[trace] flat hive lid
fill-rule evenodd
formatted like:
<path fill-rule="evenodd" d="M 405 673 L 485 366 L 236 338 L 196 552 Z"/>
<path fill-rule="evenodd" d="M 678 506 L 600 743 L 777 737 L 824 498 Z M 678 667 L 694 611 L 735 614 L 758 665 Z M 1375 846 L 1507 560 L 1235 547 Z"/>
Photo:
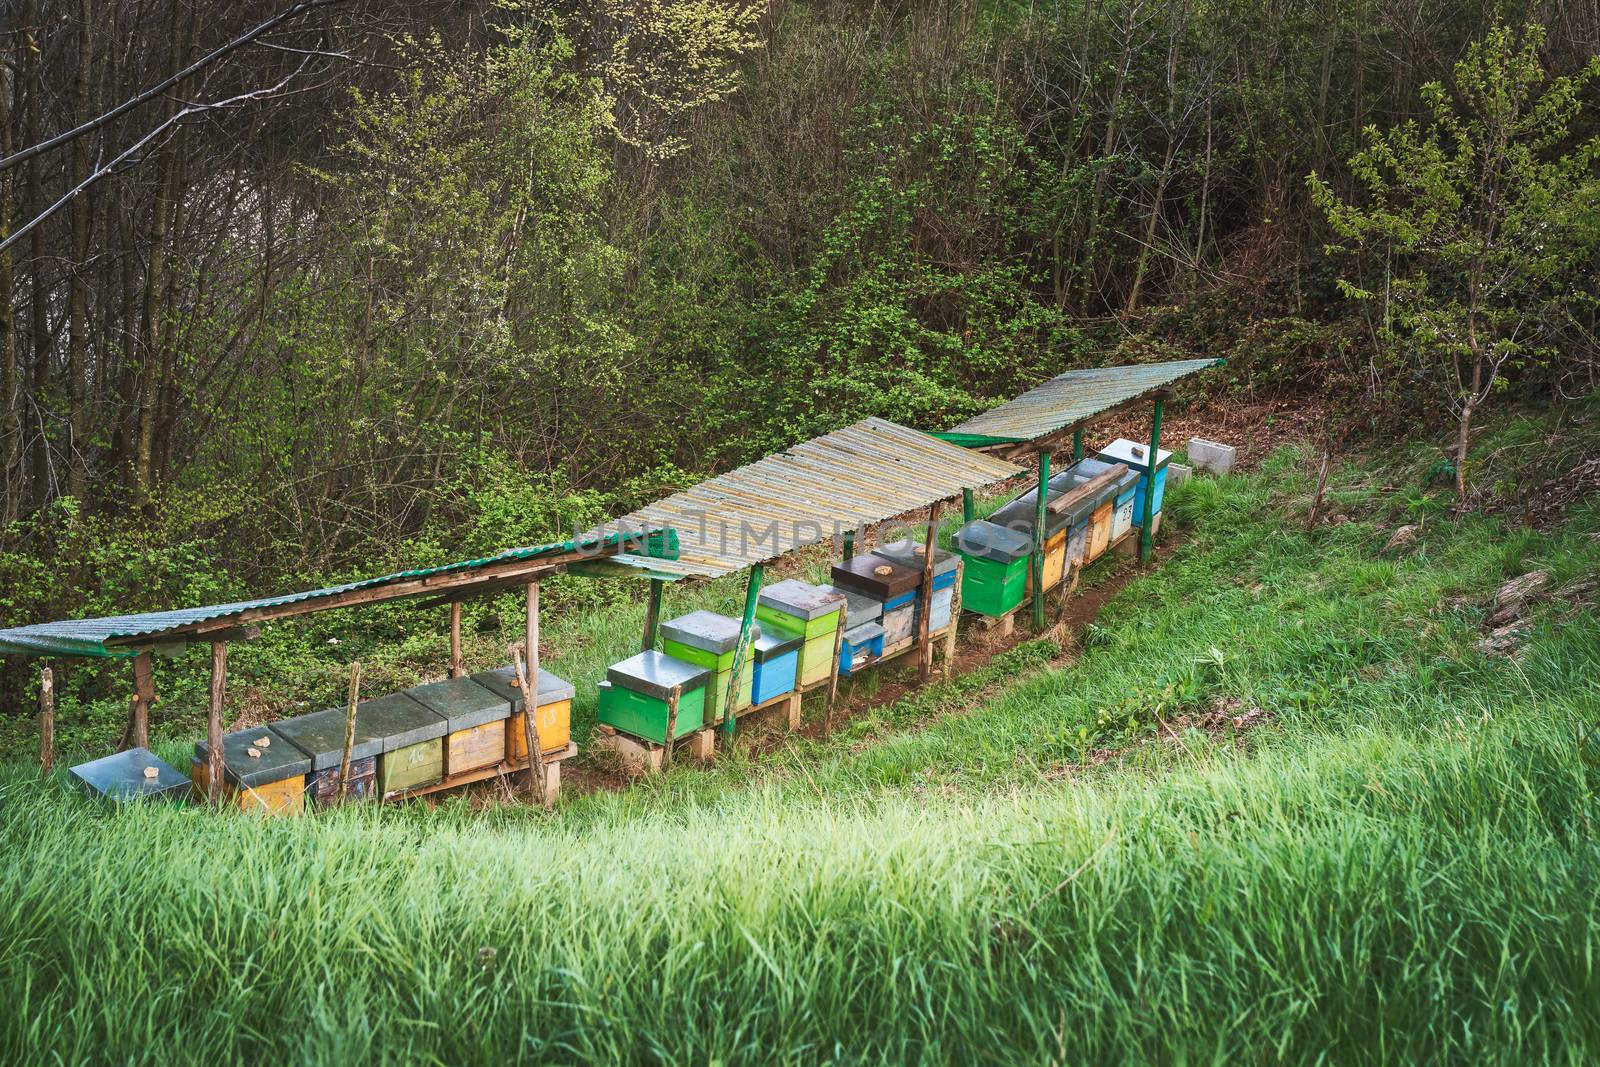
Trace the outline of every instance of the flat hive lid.
<path fill-rule="evenodd" d="M 1011 563 L 1030 554 L 1032 546 L 1031 539 L 1028 535 L 999 524 L 984 520 L 975 520 L 960 528 L 955 537 L 956 547 L 966 555 L 1002 563 Z"/>
<path fill-rule="evenodd" d="M 373 698 L 357 705 L 358 727 L 383 738 L 383 751 L 387 752 L 441 737 L 448 732 L 448 723 L 444 718 L 430 710 L 406 693 L 402 692 Z"/>
<path fill-rule="evenodd" d="M 120 752 L 72 767 L 69 772 L 91 796 L 119 802 L 148 798 L 176 798 L 188 793 L 191 784 L 189 777 L 156 756 L 147 749 L 141 747 Z M 157 770 L 155 778 L 146 777 L 145 770 L 152 767 Z"/>
<path fill-rule="evenodd" d="M 706 610 L 698 610 L 660 625 L 663 637 L 717 655 L 732 651 L 737 645 L 742 624 L 741 620 Z M 760 626 L 752 622 L 752 635 L 759 636 Z"/>
<path fill-rule="evenodd" d="M 239 786 L 254 787 L 309 773 L 311 769 L 311 760 L 304 752 L 270 727 L 264 726 L 233 732 L 222 736 L 225 777 Z M 209 758 L 209 745 L 206 740 L 196 743 L 196 753 L 203 762 Z M 265 748 L 256 743 L 263 739 L 267 742 Z M 260 755 L 249 755 L 252 748 Z"/>
<path fill-rule="evenodd" d="M 873 554 L 917 568 L 919 575 L 924 566 L 926 548 L 925 544 L 907 539 L 903 539 L 874 549 Z M 957 556 L 953 553 L 935 546 L 934 574 L 938 575 L 954 570 L 958 562 Z"/>
<path fill-rule="evenodd" d="M 771 631 L 761 635 L 753 644 L 754 661 L 763 663 L 796 650 L 805 642 L 803 636 L 780 631 Z"/>
<path fill-rule="evenodd" d="M 1115 463 L 1124 463 L 1137 470 L 1143 472 L 1149 467 L 1149 445 L 1119 438 L 1106 448 L 1097 450 L 1097 458 Z M 1156 456 L 1155 468 L 1159 468 L 1167 465 L 1173 453 L 1169 450 L 1159 449 Z"/>
<path fill-rule="evenodd" d="M 669 699 L 672 688 L 679 687 L 686 692 L 705 685 L 710 674 L 708 669 L 680 660 L 657 651 L 643 652 L 611 666 L 607 672 L 607 679 L 616 685 L 664 700 Z"/>
<path fill-rule="evenodd" d="M 834 565 L 832 574 L 835 586 L 846 586 L 883 600 L 888 600 L 915 589 L 921 581 L 921 571 L 909 565 L 892 561 L 871 552 Z M 879 567 L 890 567 L 888 575 L 875 573 Z"/>
<path fill-rule="evenodd" d="M 854 646 L 862 645 L 886 634 L 883 626 L 877 622 L 870 622 L 848 629 L 843 636 L 844 641 Z"/>
<path fill-rule="evenodd" d="M 478 672 L 470 676 L 471 680 L 508 701 L 512 714 L 521 714 L 526 706 L 522 692 L 515 684 L 515 669 L 513 665 Z M 575 698 L 575 687 L 553 672 L 540 668 L 537 679 L 538 698 L 537 705 L 541 707 Z"/>
<path fill-rule="evenodd" d="M 432 712 L 446 719 L 449 731 L 454 732 L 508 718 L 512 712 L 509 698 L 496 693 L 467 677 L 446 679 L 410 689 L 407 693 Z"/>
<path fill-rule="evenodd" d="M 795 579 L 786 579 L 764 589 L 760 592 L 759 602 L 785 614 L 808 621 L 817 619 L 839 609 L 842 599 L 837 594 L 819 586 Z"/>
<path fill-rule="evenodd" d="M 866 594 L 852 589 L 827 585 L 818 588 L 843 596 L 846 602 L 846 628 L 863 624 L 880 618 L 882 613 L 882 601 Z"/>
<path fill-rule="evenodd" d="M 311 759 L 313 771 L 338 767 L 342 760 L 348 712 L 343 708 L 331 708 L 274 723 L 273 729 Z M 383 737 L 371 732 L 370 723 L 363 720 L 358 711 L 351 754 L 352 761 L 377 756 L 383 751 Z"/>

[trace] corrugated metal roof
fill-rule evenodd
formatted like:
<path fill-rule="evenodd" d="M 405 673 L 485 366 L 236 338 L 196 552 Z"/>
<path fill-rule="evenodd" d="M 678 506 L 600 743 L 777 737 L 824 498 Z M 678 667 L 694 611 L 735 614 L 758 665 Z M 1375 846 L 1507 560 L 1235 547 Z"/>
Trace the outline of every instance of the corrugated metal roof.
<path fill-rule="evenodd" d="M 946 441 L 971 446 L 1025 442 L 1041 438 L 1224 361 L 1218 357 L 1165 363 L 1070 370 L 1008 402 L 972 418 L 937 436 Z"/>
<path fill-rule="evenodd" d="M 618 545 L 622 536 L 613 534 L 511 549 L 488 557 L 402 571 L 330 587 L 253 600 L 193 608 L 39 624 L 0 630 L 0 653 L 43 656 L 128 657 L 139 651 L 122 643 L 131 639 L 150 638 L 153 644 L 200 624 L 239 617 L 248 612 L 319 601 L 361 590 L 374 589 L 470 571 L 482 571 L 482 582 L 494 582 L 507 565 L 581 550 L 611 553 Z M 648 537 L 645 559 L 658 552 L 665 558 L 676 554 L 677 542 L 674 530 L 654 528 L 641 535 Z M 431 591 L 425 587 L 396 593 L 397 598 Z"/>
<path fill-rule="evenodd" d="M 1023 473 L 1018 466 L 944 442 L 928 434 L 877 418 L 870 418 L 708 480 L 590 532 L 596 534 L 649 526 L 669 526 L 678 530 L 680 551 L 676 561 L 661 561 L 623 554 L 605 562 L 635 567 L 662 578 L 718 577 L 863 526 L 878 523 L 960 493 Z"/>

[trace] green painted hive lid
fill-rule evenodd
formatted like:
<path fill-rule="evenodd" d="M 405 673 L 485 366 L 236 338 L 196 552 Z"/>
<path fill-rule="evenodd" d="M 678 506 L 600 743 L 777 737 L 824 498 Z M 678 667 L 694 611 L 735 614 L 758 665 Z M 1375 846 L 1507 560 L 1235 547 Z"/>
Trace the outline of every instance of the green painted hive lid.
<path fill-rule="evenodd" d="M 446 679 L 413 688 L 405 692 L 425 707 L 446 720 L 451 733 L 506 719 L 512 714 L 510 699 L 494 692 L 468 677 Z"/>
<path fill-rule="evenodd" d="M 846 629 L 879 619 L 882 613 L 882 601 L 856 590 L 830 585 L 826 585 L 818 588 L 843 596 L 846 602 Z"/>
<path fill-rule="evenodd" d="M 448 723 L 444 718 L 430 710 L 406 693 L 402 692 L 372 698 L 357 705 L 358 727 L 383 738 L 383 752 L 388 752 L 445 736 L 448 731 Z"/>
<path fill-rule="evenodd" d="M 763 663 L 799 649 L 804 641 L 804 636 L 777 629 L 771 629 L 756 639 L 753 645 L 753 654 L 756 662 Z"/>
<path fill-rule="evenodd" d="M 273 723 L 273 729 L 310 758 L 313 770 L 337 768 L 342 761 L 348 711 L 344 708 L 330 708 L 325 710 Z M 358 711 L 351 753 L 352 761 L 373 757 L 383 752 L 383 736 L 371 733 L 370 722 L 362 718 Z"/>
<path fill-rule="evenodd" d="M 188 777 L 141 746 L 71 767 L 69 773 L 90 796 L 120 802 L 150 798 L 179 799 L 189 794 L 191 782 Z M 146 775 L 147 768 L 154 768 L 157 774 L 152 777 Z"/>
<path fill-rule="evenodd" d="M 669 699 L 672 689 L 679 688 L 685 692 L 705 686 L 710 676 L 709 670 L 656 651 L 643 652 L 611 666 L 607 673 L 607 679 L 615 685 L 663 700 Z"/>
<path fill-rule="evenodd" d="M 873 554 L 881 556 L 892 561 L 912 566 L 921 572 L 924 566 L 926 549 L 925 544 L 907 539 L 904 539 L 873 549 Z M 936 547 L 934 569 L 936 575 L 952 571 L 956 568 L 958 561 L 956 554 Z"/>
<path fill-rule="evenodd" d="M 521 690 L 516 684 L 515 669 L 512 665 L 476 673 L 470 676 L 472 680 L 496 695 L 504 698 L 509 702 L 511 714 L 522 714 L 526 705 Z M 541 707 L 566 700 L 571 700 L 575 695 L 575 687 L 552 671 L 541 668 L 537 677 L 538 700 L 536 705 Z"/>
<path fill-rule="evenodd" d="M 762 590 L 758 601 L 783 614 L 807 621 L 813 620 L 839 610 L 843 598 L 829 589 L 795 579 L 786 579 Z"/>
<path fill-rule="evenodd" d="M 975 520 L 960 528 L 955 537 L 955 546 L 962 554 L 973 558 L 1008 564 L 1030 555 L 1032 547 L 1031 538 L 1026 534 L 986 520 Z"/>
<path fill-rule="evenodd" d="M 738 643 L 741 627 L 741 620 L 706 610 L 698 610 L 662 624 L 661 633 L 663 637 L 716 655 L 721 655 L 733 650 Z M 752 634 L 759 638 L 760 626 L 752 622 Z"/>
<path fill-rule="evenodd" d="M 304 752 L 270 727 L 262 726 L 225 734 L 222 739 L 225 778 L 237 786 L 254 787 L 306 774 L 311 770 L 311 760 Z M 209 741 L 201 741 L 196 744 L 196 756 L 202 763 L 209 759 Z"/>

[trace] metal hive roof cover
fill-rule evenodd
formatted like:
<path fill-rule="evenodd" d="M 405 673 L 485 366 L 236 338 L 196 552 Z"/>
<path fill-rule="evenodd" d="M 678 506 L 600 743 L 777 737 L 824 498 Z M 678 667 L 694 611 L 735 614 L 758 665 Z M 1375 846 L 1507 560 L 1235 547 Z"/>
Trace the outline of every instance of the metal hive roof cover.
<path fill-rule="evenodd" d="M 1012 400 L 974 417 L 939 435 L 942 439 L 970 446 L 1032 441 L 1068 427 L 1193 374 L 1223 363 L 1219 358 L 1208 358 L 1164 363 L 1069 370 Z"/>
<path fill-rule="evenodd" d="M 512 714 L 522 713 L 526 705 L 521 690 L 515 683 L 515 666 L 506 666 L 474 673 L 470 676 L 473 681 L 509 702 Z M 537 676 L 538 706 L 542 707 L 550 704 L 573 699 L 576 687 L 551 671 L 541 667 Z"/>
<path fill-rule="evenodd" d="M 853 589 L 824 585 L 821 589 L 844 596 L 846 603 L 846 629 L 852 628 L 881 618 L 883 602 Z"/>
<path fill-rule="evenodd" d="M 710 676 L 710 670 L 677 659 L 660 652 L 651 650 L 643 652 L 611 666 L 607 673 L 607 680 L 615 685 L 664 700 L 669 699 L 672 688 L 680 687 L 686 692 L 705 685 Z"/>
<path fill-rule="evenodd" d="M 740 619 L 701 609 L 661 624 L 660 631 L 662 636 L 687 646 L 717 655 L 733 650 L 739 639 L 742 623 Z M 752 635 L 760 637 L 760 626 L 752 623 Z"/>
<path fill-rule="evenodd" d="M 376 697 L 357 704 L 358 729 L 365 729 L 383 738 L 383 750 L 387 752 L 444 736 L 448 731 L 448 722 L 441 716 L 428 709 L 408 694 L 402 692 Z"/>
<path fill-rule="evenodd" d="M 69 772 L 90 795 L 114 801 L 125 801 L 155 797 L 167 799 L 183 798 L 191 791 L 190 778 L 143 747 L 126 750 L 72 767 Z M 153 767 L 157 772 L 154 777 L 147 776 L 146 770 Z"/>
<path fill-rule="evenodd" d="M 955 537 L 955 543 L 960 552 L 973 557 L 1008 564 L 1030 554 L 1032 550 L 1032 539 L 1026 534 L 1003 525 L 984 520 L 975 520 L 961 527 Z"/>
<path fill-rule="evenodd" d="M 405 692 L 430 710 L 446 719 L 451 733 L 509 717 L 512 713 L 509 699 L 490 690 L 468 677 L 446 679 L 415 687 Z"/>
<path fill-rule="evenodd" d="M 269 726 L 261 726 L 225 734 L 222 739 L 224 770 L 225 777 L 238 786 L 254 787 L 309 773 L 312 768 L 310 757 Z M 195 745 L 196 756 L 203 761 L 209 757 L 209 742 L 202 740 Z"/>
<path fill-rule="evenodd" d="M 869 418 L 721 475 L 593 530 L 587 536 L 667 525 L 678 531 L 679 553 L 676 561 L 654 560 L 624 553 L 609 560 L 662 578 L 717 577 L 782 556 L 794 550 L 953 497 L 966 488 L 979 488 L 1022 473 L 1022 468 L 883 419 Z"/>
<path fill-rule="evenodd" d="M 844 597 L 830 586 L 818 586 L 796 579 L 786 579 L 763 589 L 759 595 L 758 602 L 785 615 L 808 621 L 816 619 L 839 610 Z"/>
<path fill-rule="evenodd" d="M 347 710 L 343 708 L 331 708 L 272 723 L 274 730 L 311 758 L 312 770 L 322 770 L 338 766 L 342 761 L 344 740 L 347 723 Z M 383 751 L 383 737 L 371 732 L 369 721 L 363 719 L 358 713 L 352 744 L 352 761 L 376 756 Z"/>
<path fill-rule="evenodd" d="M 123 640 L 148 637 L 155 644 L 165 636 L 183 632 L 197 624 L 243 616 L 251 612 L 325 600 L 344 594 L 474 570 L 493 571 L 503 565 L 586 549 L 601 551 L 631 540 L 643 542 L 643 559 L 676 557 L 677 543 L 675 531 L 654 529 L 645 532 L 636 527 L 629 533 L 602 532 L 567 541 L 510 549 L 488 557 L 408 570 L 323 588 L 271 597 L 193 608 L 44 623 L 0 630 L 0 653 L 44 656 L 130 657 L 140 650 L 120 644 Z M 493 573 L 485 573 L 484 581 L 493 580 Z"/>
<path fill-rule="evenodd" d="M 752 650 L 755 661 L 763 663 L 795 651 L 803 644 L 804 639 L 801 635 L 764 633 L 753 642 Z"/>

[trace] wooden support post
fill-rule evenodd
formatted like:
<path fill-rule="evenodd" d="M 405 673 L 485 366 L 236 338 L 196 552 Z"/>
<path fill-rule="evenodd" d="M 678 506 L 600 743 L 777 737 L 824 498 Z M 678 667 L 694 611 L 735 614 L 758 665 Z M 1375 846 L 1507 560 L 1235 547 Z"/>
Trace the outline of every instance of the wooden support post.
<path fill-rule="evenodd" d="M 1045 624 L 1044 557 L 1045 553 L 1046 506 L 1048 501 L 1048 482 L 1050 474 L 1050 454 L 1047 448 L 1039 451 L 1039 471 L 1033 541 L 1033 556 L 1031 564 L 1033 581 L 1033 595 L 1032 614 L 1035 628 L 1042 630 Z"/>
<path fill-rule="evenodd" d="M 935 502 L 930 506 L 924 548 L 923 571 L 921 586 L 921 606 L 918 639 L 919 678 L 924 684 L 931 678 L 933 665 L 933 647 L 930 639 L 938 529 L 942 502 Z"/>
<path fill-rule="evenodd" d="M 1080 462 L 1084 457 L 1084 432 L 1082 426 L 1074 429 L 1073 440 L 1073 454 L 1074 462 Z"/>
<path fill-rule="evenodd" d="M 452 601 L 449 606 L 450 652 L 450 677 L 455 678 L 465 677 L 466 673 L 462 643 L 462 606 L 460 601 Z"/>
<path fill-rule="evenodd" d="M 668 714 L 662 756 L 662 770 L 670 767 L 672 761 L 673 745 L 681 700 L 682 685 L 672 687 L 668 699 Z M 729 701 L 730 705 L 725 713 L 730 719 L 733 714 L 731 706 L 733 699 L 730 695 Z"/>
<path fill-rule="evenodd" d="M 49 776 L 53 770 L 54 758 L 54 727 L 55 703 L 53 670 L 46 666 L 41 672 L 39 699 L 39 721 L 40 743 L 39 755 L 42 776 Z"/>
<path fill-rule="evenodd" d="M 130 701 L 129 720 L 122 739 L 121 748 L 149 747 L 149 721 L 150 711 L 155 699 L 151 652 L 145 651 L 136 655 L 132 662 L 134 693 Z"/>
<path fill-rule="evenodd" d="M 1147 469 L 1142 526 L 1140 533 L 1139 558 L 1141 564 L 1147 563 L 1152 552 L 1156 468 L 1164 403 L 1164 396 L 1158 395 L 1154 401 L 1151 437 L 1147 459 Z"/>
<path fill-rule="evenodd" d="M 963 524 L 968 523 L 974 520 L 976 516 L 975 502 L 973 489 L 969 487 L 962 490 L 963 513 Z"/>
<path fill-rule="evenodd" d="M 341 758 L 338 796 L 341 802 L 347 799 L 349 785 L 361 676 L 361 667 L 359 661 L 352 661 L 351 674 L 347 697 L 347 719 Z"/>
<path fill-rule="evenodd" d="M 208 713 L 208 799 L 213 805 L 220 804 L 223 794 L 224 774 L 222 714 L 226 696 L 227 644 L 222 641 L 213 641 L 211 645 L 211 665 Z"/>
<path fill-rule="evenodd" d="M 539 582 L 535 580 L 527 583 L 524 651 L 514 653 L 514 663 L 524 703 L 524 730 L 529 759 L 528 780 L 530 791 L 540 803 L 549 804 L 549 799 L 545 783 L 544 756 L 537 729 L 539 658 Z"/>
<path fill-rule="evenodd" d="M 641 652 L 653 651 L 658 638 L 665 581 L 661 579 L 651 579 L 646 619 L 641 644 Z"/>
<path fill-rule="evenodd" d="M 855 540 L 856 530 L 846 530 L 843 535 L 842 552 L 842 560 L 847 561 L 853 559 L 855 552 Z"/>
<path fill-rule="evenodd" d="M 831 727 L 834 709 L 837 698 L 843 637 L 848 619 L 848 604 L 839 606 L 839 623 L 835 630 L 835 643 L 833 649 L 828 691 L 824 715 L 824 740 L 831 736 Z M 800 719 L 801 695 L 797 689 L 795 701 L 789 709 L 789 728 L 792 730 L 798 727 Z"/>
<path fill-rule="evenodd" d="M 958 556 L 952 600 L 951 615 L 945 638 L 943 669 L 943 678 L 947 683 L 953 675 L 953 665 L 956 647 L 958 625 L 961 617 L 962 603 L 962 586 L 964 559 Z"/>
<path fill-rule="evenodd" d="M 728 701 L 724 714 L 724 735 L 731 742 L 735 732 L 735 721 L 734 706 L 741 691 L 741 677 L 750 656 L 751 637 L 763 573 L 763 565 L 758 563 L 752 566 L 748 583 L 739 637 L 732 668 Z"/>

